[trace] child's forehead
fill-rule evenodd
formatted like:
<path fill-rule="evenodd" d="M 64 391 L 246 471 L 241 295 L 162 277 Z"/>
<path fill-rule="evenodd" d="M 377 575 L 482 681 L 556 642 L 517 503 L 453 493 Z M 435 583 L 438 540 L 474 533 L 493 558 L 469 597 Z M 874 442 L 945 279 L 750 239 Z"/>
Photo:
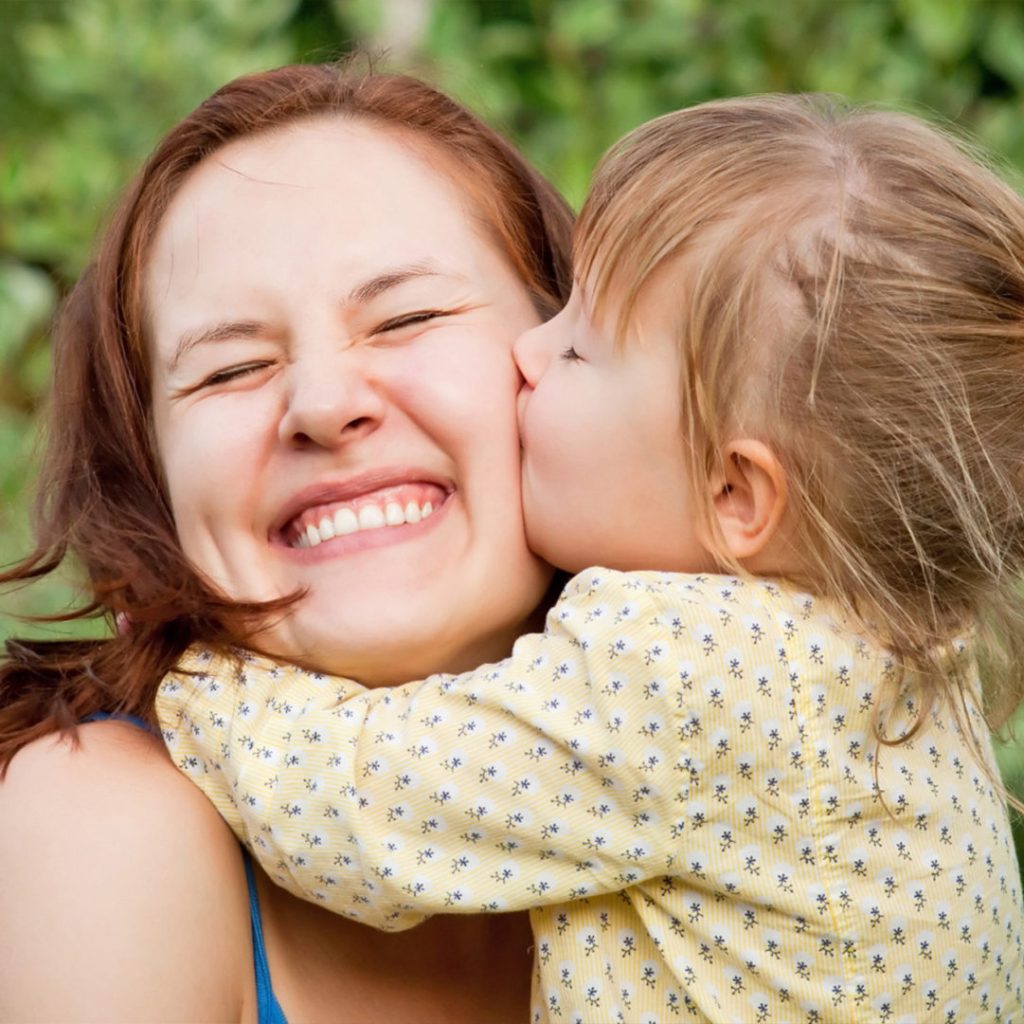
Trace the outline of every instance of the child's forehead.
<path fill-rule="evenodd" d="M 681 351 L 702 352 L 701 359 L 713 358 L 712 351 L 727 352 L 766 373 L 768 364 L 798 335 L 809 314 L 800 280 L 819 277 L 834 225 L 826 215 L 781 216 L 777 205 L 749 204 L 682 236 L 675 247 L 636 253 L 634 260 L 619 260 L 606 267 L 598 251 L 587 275 L 577 278 L 573 296 L 586 319 L 619 353 L 658 338 L 671 338 Z"/>
<path fill-rule="evenodd" d="M 607 341 L 619 352 L 654 338 L 674 337 L 679 333 L 688 293 L 692 293 L 693 269 L 690 254 L 682 253 L 667 257 L 645 274 L 613 273 L 598 277 L 593 274 L 575 281 L 571 302 L 576 304 L 577 313 L 595 336 Z"/>
<path fill-rule="evenodd" d="M 737 211 L 712 221 L 689 223 L 683 218 L 659 239 L 646 238 L 639 231 L 631 239 L 624 231 L 604 248 L 599 244 L 590 249 L 584 248 L 586 240 L 582 240 L 575 264 L 575 292 L 583 309 L 591 319 L 615 318 L 628 308 L 628 316 L 645 309 L 651 311 L 674 299 L 680 300 L 692 292 L 703 271 L 709 264 L 717 262 L 717 256 L 742 234 L 751 234 L 744 230 L 745 218 Z"/>
<path fill-rule="evenodd" d="M 783 273 L 792 262 L 813 262 L 820 245 L 836 228 L 832 197 L 820 190 L 793 187 L 741 202 L 723 203 L 711 213 L 704 207 L 697 216 L 682 204 L 671 221 L 654 224 L 657 219 L 638 208 L 628 216 L 616 216 L 611 212 L 589 224 L 576 240 L 574 269 L 585 307 L 590 315 L 603 316 L 625 306 L 630 308 L 662 302 L 673 295 L 681 300 L 701 286 L 714 285 L 713 273 L 725 278 L 767 278 Z"/>

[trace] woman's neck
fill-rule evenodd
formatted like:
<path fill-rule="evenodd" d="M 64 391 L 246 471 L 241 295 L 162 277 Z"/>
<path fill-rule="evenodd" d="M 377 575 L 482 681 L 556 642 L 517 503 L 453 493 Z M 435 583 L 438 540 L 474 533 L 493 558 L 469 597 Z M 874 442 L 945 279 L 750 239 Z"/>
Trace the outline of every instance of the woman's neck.
<path fill-rule="evenodd" d="M 378 932 L 301 901 L 274 886 L 261 873 L 258 880 L 273 988 L 288 1019 L 358 1024 L 368 1020 L 384 1020 L 397 1024 L 421 1024 L 425 1020 L 445 1024 L 476 1024 L 484 1020 L 498 1024 L 519 1024 L 528 1018 L 532 939 L 527 914 L 439 916 L 414 929 L 398 933 Z"/>

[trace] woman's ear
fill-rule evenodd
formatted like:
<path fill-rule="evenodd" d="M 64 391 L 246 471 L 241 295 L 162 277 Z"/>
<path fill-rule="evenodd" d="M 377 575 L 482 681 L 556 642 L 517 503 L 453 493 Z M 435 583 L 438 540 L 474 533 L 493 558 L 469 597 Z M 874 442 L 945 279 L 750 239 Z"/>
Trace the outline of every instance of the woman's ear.
<path fill-rule="evenodd" d="M 728 443 L 723 452 L 723 462 L 720 473 L 712 483 L 712 501 L 721 539 L 728 554 L 741 563 L 754 559 L 766 549 L 777 533 L 785 512 L 787 492 L 785 471 L 767 444 L 753 439 L 739 439 Z"/>

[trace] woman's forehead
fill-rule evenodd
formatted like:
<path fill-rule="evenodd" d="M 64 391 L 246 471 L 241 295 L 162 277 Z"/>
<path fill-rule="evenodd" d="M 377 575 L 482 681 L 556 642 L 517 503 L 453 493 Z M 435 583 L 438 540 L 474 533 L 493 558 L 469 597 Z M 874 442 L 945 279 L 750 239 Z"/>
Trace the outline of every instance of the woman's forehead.
<path fill-rule="evenodd" d="M 236 236 L 248 225 L 260 226 L 264 216 L 295 217 L 311 210 L 321 217 L 349 225 L 339 241 L 368 222 L 382 231 L 419 209 L 422 214 L 459 220 L 466 214 L 459 201 L 461 190 L 448 167 L 424 157 L 421 147 L 395 133 L 363 122 L 334 117 L 305 121 L 258 136 L 237 140 L 210 155 L 188 175 L 161 221 L 156 238 L 189 229 L 193 234 L 207 234 L 210 226 L 229 221 Z"/>
<path fill-rule="evenodd" d="M 234 143 L 211 155 L 190 174 L 163 217 L 154 240 L 145 278 L 149 309 L 207 292 L 211 301 L 226 290 L 307 284 L 320 278 L 343 291 L 390 266 L 426 263 L 440 264 L 457 273 L 467 270 L 489 244 L 457 183 L 447 177 L 442 162 L 423 157 L 417 147 L 387 131 L 359 122 L 326 117 Z"/>

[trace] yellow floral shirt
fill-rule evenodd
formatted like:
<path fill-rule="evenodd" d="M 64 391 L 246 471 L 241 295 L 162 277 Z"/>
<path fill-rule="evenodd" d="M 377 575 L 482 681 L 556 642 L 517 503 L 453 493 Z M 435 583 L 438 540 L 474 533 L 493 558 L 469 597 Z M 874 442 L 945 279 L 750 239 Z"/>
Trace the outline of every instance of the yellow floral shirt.
<path fill-rule="evenodd" d="M 295 894 L 381 929 L 405 929 L 430 914 L 530 909 L 535 941 L 534 1021 L 916 1022 L 1022 1021 L 1022 893 L 1005 804 L 971 756 L 952 717 L 936 706 L 919 734 L 878 754 L 871 718 L 896 673 L 888 653 L 845 625 L 833 608 L 768 581 L 593 569 L 576 576 L 549 615 L 544 634 L 522 637 L 508 660 L 463 674 L 377 690 L 240 653 L 224 655 L 194 647 L 160 686 L 157 712 L 178 765 L 205 791 L 272 878 Z M 899 736 L 915 713 L 914 698 L 902 690 L 883 715 L 888 737 Z M 971 660 L 962 643 L 951 656 Z"/>

